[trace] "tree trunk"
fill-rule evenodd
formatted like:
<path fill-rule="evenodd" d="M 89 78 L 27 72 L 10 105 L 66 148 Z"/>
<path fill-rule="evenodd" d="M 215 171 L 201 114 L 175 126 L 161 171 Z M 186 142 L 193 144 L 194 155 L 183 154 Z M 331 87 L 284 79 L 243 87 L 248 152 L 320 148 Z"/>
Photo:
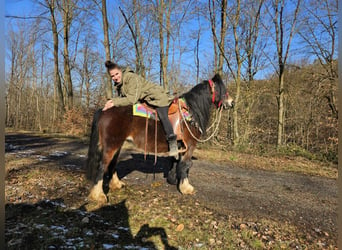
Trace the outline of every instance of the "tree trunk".
<path fill-rule="evenodd" d="M 278 94 L 277 98 L 278 104 L 278 120 L 277 147 L 281 146 L 283 143 L 285 123 L 285 119 L 284 112 L 285 114 L 284 100 L 285 96 L 284 95 L 285 88 L 284 79 L 285 67 L 287 59 L 289 55 L 289 51 L 292 39 L 294 35 L 296 24 L 298 14 L 301 0 L 297 0 L 296 7 L 294 13 L 293 19 L 290 25 L 290 32 L 288 36 L 287 46 L 284 41 L 285 22 L 284 14 L 285 0 L 275 0 L 274 5 L 275 11 L 273 19 L 275 27 L 276 42 L 278 59 L 279 75 Z"/>
<path fill-rule="evenodd" d="M 102 0 L 102 10 L 101 8 L 103 25 L 104 39 L 104 44 L 106 60 L 110 60 L 111 58 L 110 50 L 109 35 L 109 31 L 108 33 L 109 28 L 107 14 L 107 9 L 106 0 Z M 108 73 L 107 75 L 106 78 L 106 97 L 107 99 L 111 99 L 113 96 L 112 80 Z"/>
<path fill-rule="evenodd" d="M 233 28 L 235 47 L 235 56 L 237 67 L 237 71 L 235 76 L 236 90 L 236 94 L 234 99 L 236 104 L 236 105 L 233 112 L 234 124 L 233 128 L 234 138 L 234 145 L 238 144 L 240 140 L 239 129 L 238 116 L 238 112 L 240 105 L 239 100 L 240 96 L 241 82 L 241 74 L 242 60 L 240 56 L 239 39 L 239 37 L 237 29 L 239 24 L 240 18 L 240 0 L 237 0 L 236 14 L 235 15 L 233 23 Z"/>
<path fill-rule="evenodd" d="M 225 44 L 225 39 L 227 27 L 226 23 L 227 11 L 227 0 L 222 0 L 221 5 L 221 27 L 220 38 L 220 42 L 219 46 L 223 49 L 220 50 L 219 57 L 218 72 L 221 76 L 223 74 L 223 70 L 224 54 L 223 56 Z"/>
<path fill-rule="evenodd" d="M 163 33 L 164 17 L 163 13 L 164 11 L 164 0 L 157 0 L 158 4 L 157 5 L 158 11 L 158 15 L 159 33 L 159 37 L 160 55 L 159 53 L 160 59 L 160 84 L 163 86 L 165 86 L 164 79 L 165 70 L 164 51 L 164 37 Z"/>
<path fill-rule="evenodd" d="M 47 0 L 47 4 L 48 4 L 51 16 L 51 25 L 53 37 L 53 46 L 54 68 L 54 104 L 53 121 L 54 121 L 59 118 L 58 117 L 60 112 L 64 112 L 65 108 L 63 98 L 63 94 L 60 76 L 59 73 L 59 69 L 58 62 L 59 64 L 58 52 L 59 46 L 57 25 L 55 17 L 55 1 L 51 0 L 51 2 Z"/>
<path fill-rule="evenodd" d="M 278 94 L 278 100 L 277 98 L 278 104 L 278 126 L 277 141 L 277 145 L 279 146 L 283 144 L 284 127 L 285 123 L 284 118 L 284 67 L 282 67 L 279 73 L 279 77 Z"/>
<path fill-rule="evenodd" d="M 72 109 L 73 105 L 73 86 L 71 76 L 70 62 L 69 49 L 69 40 L 70 28 L 73 16 L 71 4 L 70 0 L 63 0 L 63 28 L 64 50 L 64 77 L 66 89 L 67 99 L 67 106 L 69 110 Z"/>
<path fill-rule="evenodd" d="M 214 70 L 215 72 L 218 71 L 218 58 L 217 45 L 216 28 L 216 22 L 215 5 L 215 1 L 213 0 L 209 0 L 208 3 L 209 3 L 209 7 L 210 21 L 211 29 L 213 36 L 212 35 L 213 40 L 214 56 Z"/>

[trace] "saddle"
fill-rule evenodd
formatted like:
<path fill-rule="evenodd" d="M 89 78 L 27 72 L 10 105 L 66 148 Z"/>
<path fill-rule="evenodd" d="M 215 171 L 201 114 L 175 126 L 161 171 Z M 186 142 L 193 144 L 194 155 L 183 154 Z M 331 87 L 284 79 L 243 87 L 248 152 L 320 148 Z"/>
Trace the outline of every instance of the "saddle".
<path fill-rule="evenodd" d="M 184 139 L 183 127 L 181 125 L 182 116 L 187 120 L 191 120 L 191 116 L 189 112 L 188 113 L 188 108 L 184 99 L 176 97 L 172 102 L 169 107 L 168 114 L 169 119 L 173 128 L 174 133 L 177 135 L 177 141 L 181 141 L 185 147 L 181 149 L 180 148 L 179 152 L 184 152 L 188 149 Z M 146 119 L 150 119 L 159 120 L 156 109 L 150 106 L 145 103 L 138 103 L 133 106 L 133 116 L 145 117 Z M 180 112 L 181 109 L 182 115 Z"/>

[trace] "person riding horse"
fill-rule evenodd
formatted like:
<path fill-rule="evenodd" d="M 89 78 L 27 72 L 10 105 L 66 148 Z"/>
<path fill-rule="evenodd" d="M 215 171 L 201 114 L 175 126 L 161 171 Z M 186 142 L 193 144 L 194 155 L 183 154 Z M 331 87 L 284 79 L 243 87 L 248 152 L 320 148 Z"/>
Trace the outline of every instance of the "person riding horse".
<path fill-rule="evenodd" d="M 115 97 L 107 101 L 103 110 L 104 111 L 114 106 L 122 106 L 133 105 L 139 102 L 145 102 L 151 106 L 156 108 L 158 116 L 164 129 L 169 146 L 169 156 L 178 157 L 177 137 L 173 130 L 173 128 L 168 117 L 169 97 L 163 88 L 144 79 L 128 67 L 124 69 L 117 64 L 107 60 L 105 63 L 108 73 L 114 82 L 118 95 L 118 97 Z"/>

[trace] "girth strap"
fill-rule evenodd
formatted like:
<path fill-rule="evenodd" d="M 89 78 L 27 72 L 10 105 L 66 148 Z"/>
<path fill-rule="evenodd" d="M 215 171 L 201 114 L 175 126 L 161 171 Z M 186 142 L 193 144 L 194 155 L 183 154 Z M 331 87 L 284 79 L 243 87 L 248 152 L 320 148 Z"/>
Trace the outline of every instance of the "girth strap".
<path fill-rule="evenodd" d="M 145 134 L 145 145 L 144 156 L 144 160 L 146 160 L 147 149 L 148 139 L 148 119 L 149 121 L 148 117 L 146 117 Z M 155 156 L 154 165 L 156 165 L 157 161 L 157 119 L 155 119 L 155 140 L 154 144 L 155 148 Z M 157 111 L 155 110 L 153 110 L 155 117 L 157 117 Z"/>

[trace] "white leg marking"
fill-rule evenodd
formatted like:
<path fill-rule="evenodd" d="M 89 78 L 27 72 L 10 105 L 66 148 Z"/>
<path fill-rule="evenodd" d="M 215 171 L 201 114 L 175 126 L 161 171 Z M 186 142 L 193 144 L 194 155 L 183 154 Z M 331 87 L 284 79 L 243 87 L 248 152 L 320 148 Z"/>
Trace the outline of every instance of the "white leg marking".
<path fill-rule="evenodd" d="M 90 193 L 88 196 L 88 199 L 95 201 L 99 203 L 105 203 L 107 202 L 107 198 L 103 191 L 102 187 L 103 183 L 103 180 L 101 180 L 95 185 L 91 188 Z"/>
<path fill-rule="evenodd" d="M 179 189 L 182 194 L 193 194 L 194 192 L 194 188 L 190 183 L 189 185 L 189 181 L 188 178 L 185 178 L 179 185 Z"/>
<path fill-rule="evenodd" d="M 113 191 L 116 189 L 121 189 L 124 185 L 125 187 L 125 183 L 119 180 L 118 175 L 117 177 L 117 173 L 116 171 L 113 175 L 111 180 L 109 184 L 110 190 Z"/>

